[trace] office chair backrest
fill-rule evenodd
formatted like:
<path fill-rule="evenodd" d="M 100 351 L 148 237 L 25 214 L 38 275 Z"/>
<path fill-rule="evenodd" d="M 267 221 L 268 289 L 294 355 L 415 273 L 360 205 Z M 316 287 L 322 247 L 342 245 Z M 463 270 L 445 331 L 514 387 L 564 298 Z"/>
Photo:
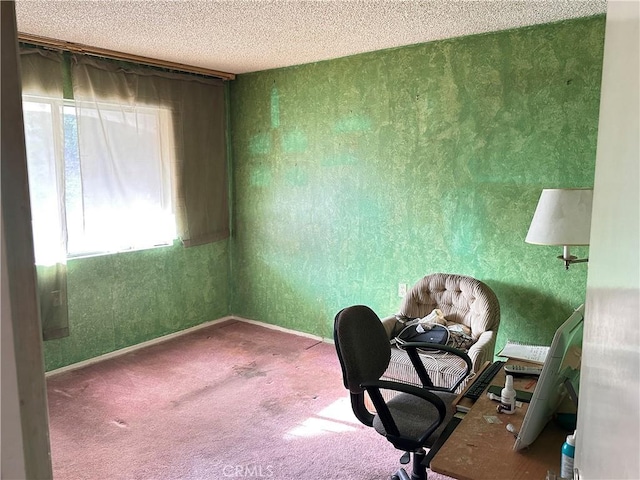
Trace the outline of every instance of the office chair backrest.
<path fill-rule="evenodd" d="M 382 376 L 390 363 L 391 350 L 388 338 L 379 317 L 369 307 L 361 305 L 346 307 L 336 315 L 334 325 L 334 339 L 338 356 L 342 369 L 344 385 L 352 394 L 360 394 L 365 390 L 360 386 L 363 382 L 377 380 Z"/>

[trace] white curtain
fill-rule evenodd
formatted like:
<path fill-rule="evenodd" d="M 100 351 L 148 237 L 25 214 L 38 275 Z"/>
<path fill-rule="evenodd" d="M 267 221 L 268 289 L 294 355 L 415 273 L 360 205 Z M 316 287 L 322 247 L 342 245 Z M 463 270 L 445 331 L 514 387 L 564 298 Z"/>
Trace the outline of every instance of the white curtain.
<path fill-rule="evenodd" d="M 23 107 L 33 233 L 41 318 L 44 340 L 68 335 L 67 283 L 67 238 L 65 204 L 65 176 L 64 157 L 62 56 L 56 53 L 32 50 L 21 51 L 21 63 L 23 90 Z"/>
<path fill-rule="evenodd" d="M 94 100 L 90 101 L 77 95 L 75 105 L 79 159 L 70 167 L 76 170 L 82 186 L 67 195 L 68 222 L 70 233 L 69 252 L 81 254 L 96 252 L 120 251 L 170 243 L 177 236 L 171 198 L 171 170 L 173 166 L 172 127 L 170 112 L 161 107 L 144 107 L 128 105 L 119 99 L 108 102 Z"/>
<path fill-rule="evenodd" d="M 83 187 L 84 229 L 90 243 L 94 245 L 120 232 L 136 232 L 143 241 L 145 234 L 173 239 L 176 235 L 176 229 L 166 229 L 167 225 L 177 226 L 177 233 L 186 247 L 225 238 L 229 234 L 228 217 L 224 86 L 220 80 L 161 71 L 88 56 L 74 55 L 71 69 L 74 99 L 76 104 L 80 159 Z M 76 226 L 68 209 L 70 232 L 74 233 Z M 173 177 L 174 189 L 168 188 Z M 77 235 L 69 235 L 74 243 Z"/>

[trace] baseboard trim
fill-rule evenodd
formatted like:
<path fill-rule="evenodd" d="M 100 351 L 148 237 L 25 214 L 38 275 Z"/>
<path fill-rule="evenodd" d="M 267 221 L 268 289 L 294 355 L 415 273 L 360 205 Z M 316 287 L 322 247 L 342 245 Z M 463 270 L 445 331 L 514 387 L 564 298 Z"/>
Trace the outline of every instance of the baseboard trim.
<path fill-rule="evenodd" d="M 85 360 L 52 370 L 45 373 L 45 378 L 88 366 L 106 360 L 113 358 L 147 347 L 167 341 L 172 339 L 210 326 L 219 323 L 231 320 L 239 320 L 235 317 L 231 316 L 227 316 L 214 320 L 205 322 L 186 329 L 162 336 L 131 346 L 120 349 Z"/>
<path fill-rule="evenodd" d="M 259 325 L 268 328 L 286 333 L 292 334 L 316 340 L 321 342 L 334 344 L 333 339 L 298 331 L 291 329 L 272 324 L 254 320 L 245 318 L 244 317 L 234 316 L 233 318 L 239 321 Z"/>
<path fill-rule="evenodd" d="M 138 350 L 167 341 L 216 324 L 232 320 L 254 324 L 275 330 L 317 340 L 318 341 L 333 344 L 333 339 L 328 339 L 323 337 L 294 330 L 263 322 L 232 315 L 209 321 L 203 323 L 198 325 L 137 344 L 117 350 L 49 371 L 45 373 L 45 379 L 50 377 L 82 368 Z"/>

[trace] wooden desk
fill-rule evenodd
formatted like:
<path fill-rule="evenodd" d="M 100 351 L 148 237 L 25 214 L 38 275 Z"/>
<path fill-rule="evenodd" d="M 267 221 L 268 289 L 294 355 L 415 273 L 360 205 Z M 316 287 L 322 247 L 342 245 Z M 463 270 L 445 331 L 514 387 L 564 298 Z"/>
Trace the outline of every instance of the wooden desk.
<path fill-rule="evenodd" d="M 509 422 L 519 431 L 529 404 L 525 403 L 511 415 L 497 413 L 496 408 L 498 403 L 489 399 L 485 393 L 476 402 L 431 461 L 430 467 L 433 471 L 461 480 L 522 480 L 526 479 L 545 480 L 548 469 L 559 473 L 561 452 L 561 447 L 566 437 L 567 433 L 551 422 L 546 427 L 530 448 L 517 452 L 513 451 L 514 435 L 506 430 L 506 426 Z M 514 378 L 514 388 L 518 390 L 533 391 L 536 382 L 530 377 Z M 505 378 L 504 368 L 493 379 L 492 384 L 503 386 Z M 501 423 L 489 423 L 485 417 L 496 417 Z"/>

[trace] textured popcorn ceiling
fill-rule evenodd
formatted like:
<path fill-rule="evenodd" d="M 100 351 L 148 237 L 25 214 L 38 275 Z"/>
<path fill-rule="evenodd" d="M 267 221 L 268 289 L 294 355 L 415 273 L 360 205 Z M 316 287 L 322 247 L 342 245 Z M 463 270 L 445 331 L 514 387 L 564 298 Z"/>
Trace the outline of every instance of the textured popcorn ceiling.
<path fill-rule="evenodd" d="M 277 0 L 193 1 L 63 1 L 16 0 L 18 28 L 21 32 L 139 55 L 234 73 L 243 73 L 312 62 L 365 52 L 441 39 L 599 14 L 606 12 L 606 0 L 405 1 L 289 1 Z"/>

